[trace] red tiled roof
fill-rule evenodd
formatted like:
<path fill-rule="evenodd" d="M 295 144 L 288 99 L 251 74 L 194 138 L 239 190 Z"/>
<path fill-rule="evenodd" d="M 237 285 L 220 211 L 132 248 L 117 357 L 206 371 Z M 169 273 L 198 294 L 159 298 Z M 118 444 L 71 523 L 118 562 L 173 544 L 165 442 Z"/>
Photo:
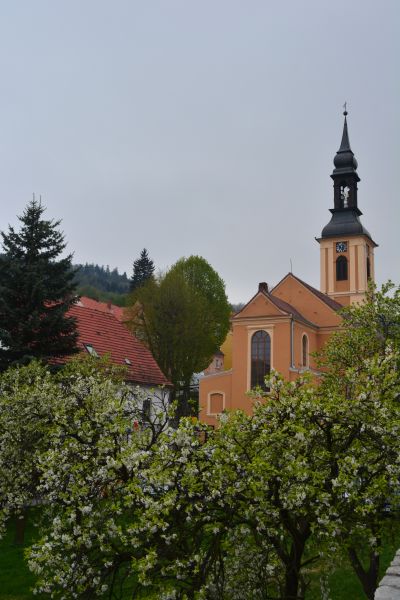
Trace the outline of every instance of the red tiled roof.
<path fill-rule="evenodd" d="M 76 318 L 78 333 L 78 346 L 82 351 L 87 352 L 85 344 L 91 344 L 99 356 L 108 354 L 112 363 L 126 368 L 127 372 L 126 380 L 134 383 L 150 385 L 171 385 L 160 369 L 150 351 L 113 315 L 96 308 L 87 307 L 81 302 L 71 307 L 67 314 Z M 127 364 L 126 359 L 132 364 Z"/>
<path fill-rule="evenodd" d="M 103 312 L 114 315 L 121 322 L 125 321 L 124 316 L 124 311 L 123 307 L 122 307 L 105 302 L 101 302 L 85 296 L 81 296 L 77 304 L 87 308 L 91 308 Z"/>

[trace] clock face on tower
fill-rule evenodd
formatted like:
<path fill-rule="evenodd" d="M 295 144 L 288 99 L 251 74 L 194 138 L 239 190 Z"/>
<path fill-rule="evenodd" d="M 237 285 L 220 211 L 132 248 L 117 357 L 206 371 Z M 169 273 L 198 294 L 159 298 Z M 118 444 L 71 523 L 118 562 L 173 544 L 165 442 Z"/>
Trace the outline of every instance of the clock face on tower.
<path fill-rule="evenodd" d="M 347 251 L 347 243 L 345 242 L 337 242 L 336 245 L 336 252 L 338 253 L 342 253 Z"/>

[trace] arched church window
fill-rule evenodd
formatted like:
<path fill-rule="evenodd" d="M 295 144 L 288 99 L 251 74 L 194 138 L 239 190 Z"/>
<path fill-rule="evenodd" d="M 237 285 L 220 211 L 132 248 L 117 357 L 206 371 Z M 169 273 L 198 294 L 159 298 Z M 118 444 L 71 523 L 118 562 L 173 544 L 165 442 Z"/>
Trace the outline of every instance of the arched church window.
<path fill-rule="evenodd" d="M 339 256 L 336 261 L 336 280 L 339 281 L 347 280 L 348 278 L 348 263 L 347 258 L 343 256 Z"/>
<path fill-rule="evenodd" d="M 367 272 L 367 279 L 369 280 L 371 278 L 371 274 L 370 259 L 368 256 L 366 260 Z"/>
<path fill-rule="evenodd" d="M 341 184 L 340 193 L 341 202 L 341 206 L 342 208 L 346 208 L 349 206 L 350 188 L 345 184 Z"/>
<path fill-rule="evenodd" d="M 270 373 L 271 363 L 271 340 L 268 333 L 260 330 L 254 333 L 251 340 L 251 388 L 260 387 L 265 390 L 267 390 L 264 379 Z"/>
<path fill-rule="evenodd" d="M 308 358 L 309 354 L 308 343 L 308 338 L 306 334 L 303 334 L 302 339 L 302 367 L 308 367 Z"/>

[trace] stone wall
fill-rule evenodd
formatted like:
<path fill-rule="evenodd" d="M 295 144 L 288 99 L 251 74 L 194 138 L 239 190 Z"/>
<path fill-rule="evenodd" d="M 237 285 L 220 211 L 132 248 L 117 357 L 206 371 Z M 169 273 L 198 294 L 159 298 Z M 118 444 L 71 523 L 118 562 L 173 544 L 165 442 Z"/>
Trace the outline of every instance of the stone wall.
<path fill-rule="evenodd" d="M 387 570 L 376 591 L 375 596 L 375 600 L 400 600 L 400 550 L 398 550 L 391 564 Z"/>

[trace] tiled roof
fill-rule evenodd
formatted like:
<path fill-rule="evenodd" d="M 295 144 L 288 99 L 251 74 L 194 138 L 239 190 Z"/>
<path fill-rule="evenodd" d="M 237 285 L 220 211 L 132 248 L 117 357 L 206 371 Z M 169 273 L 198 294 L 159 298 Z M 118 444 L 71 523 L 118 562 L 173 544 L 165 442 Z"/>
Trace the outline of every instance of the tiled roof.
<path fill-rule="evenodd" d="M 81 302 L 70 308 L 67 314 L 76 318 L 78 333 L 78 346 L 82 351 L 87 352 L 85 344 L 92 345 L 97 354 L 101 356 L 108 354 L 112 363 L 116 365 L 125 366 L 127 374 L 126 380 L 134 383 L 150 385 L 166 385 L 170 384 L 160 369 L 150 351 L 113 315 L 98 309 L 87 307 Z"/>
<path fill-rule="evenodd" d="M 124 308 L 114 305 L 109 302 L 101 302 L 85 296 L 81 296 L 77 304 L 79 306 L 83 306 L 87 308 L 91 308 L 103 312 L 114 315 L 119 321 L 124 322 Z"/>

